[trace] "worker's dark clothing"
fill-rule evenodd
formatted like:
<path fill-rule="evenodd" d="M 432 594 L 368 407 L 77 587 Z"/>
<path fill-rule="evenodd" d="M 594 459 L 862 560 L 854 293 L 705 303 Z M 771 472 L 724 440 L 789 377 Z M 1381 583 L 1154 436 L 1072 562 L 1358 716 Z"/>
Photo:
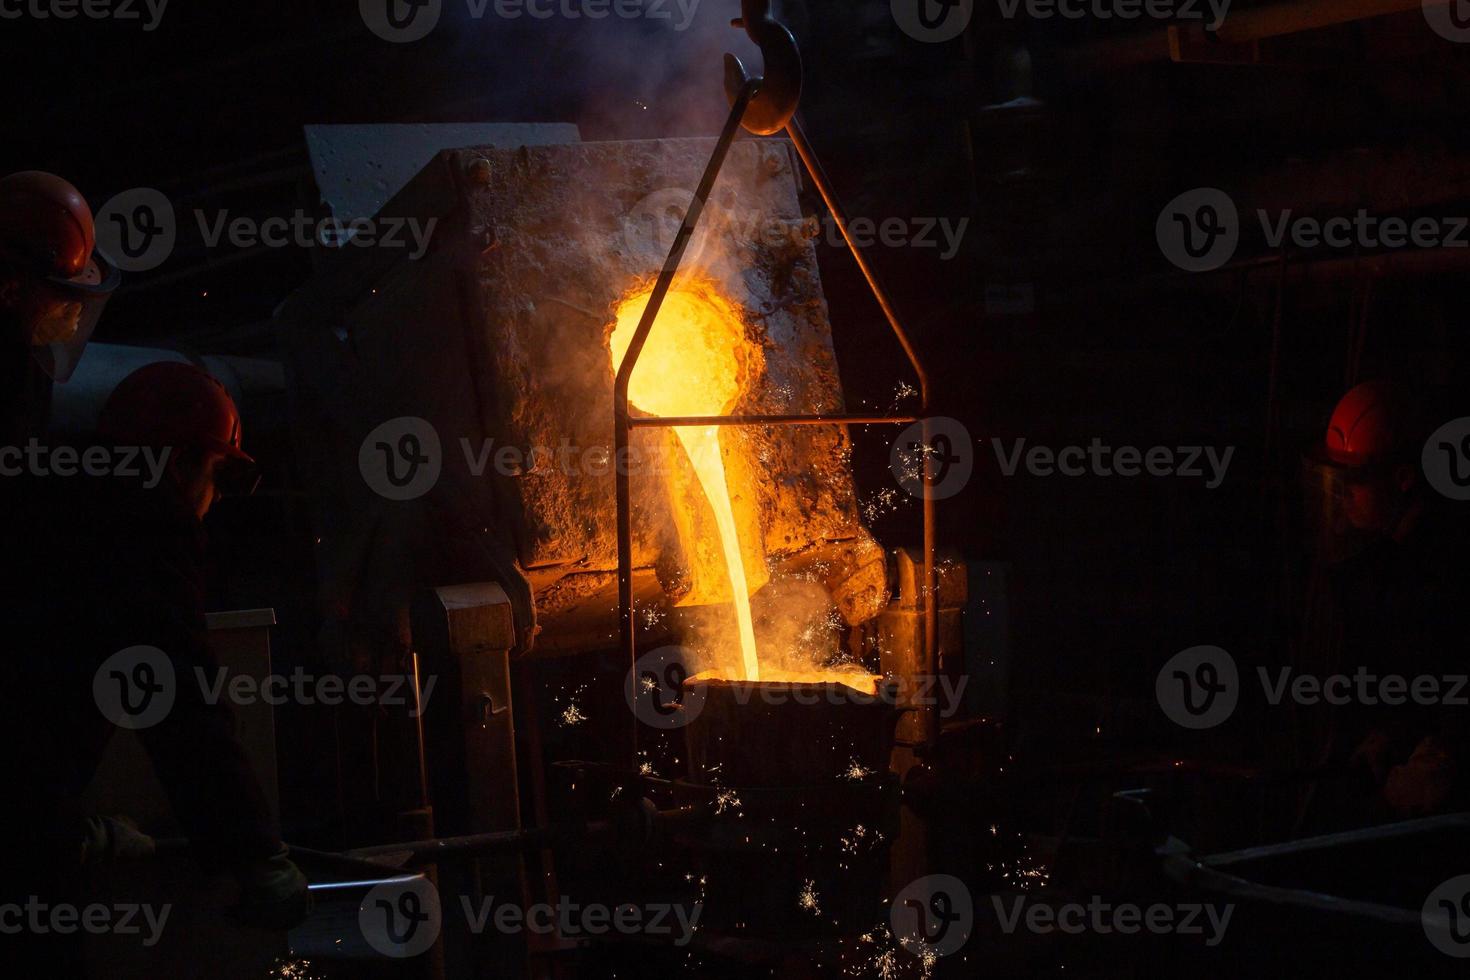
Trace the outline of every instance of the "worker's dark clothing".
<path fill-rule="evenodd" d="M 1383 767 L 1403 765 L 1425 739 L 1431 737 L 1447 748 L 1458 772 L 1450 798 L 1439 809 L 1448 809 L 1470 805 L 1470 706 L 1443 702 L 1446 694 L 1470 699 L 1470 685 L 1458 686 L 1454 678 L 1470 674 L 1470 655 L 1464 643 L 1470 634 L 1470 578 L 1463 572 L 1470 540 L 1465 526 L 1437 501 L 1430 501 L 1416 525 L 1402 541 L 1382 539 L 1333 570 L 1330 581 L 1343 641 L 1336 672 L 1351 674 L 1361 668 L 1380 678 L 1391 675 L 1405 678 L 1411 687 L 1416 676 L 1440 678 L 1439 704 L 1358 704 L 1331 709 L 1331 740 L 1326 761 L 1337 769 L 1365 769 L 1361 751 L 1370 738 L 1378 743 Z M 1358 814 L 1341 813 L 1341 823 L 1350 824 L 1395 818 L 1374 781 L 1359 780 L 1355 785 L 1368 791 L 1357 807 L 1339 799 L 1341 809 L 1358 809 Z"/>
<path fill-rule="evenodd" d="M 233 716 L 225 703 L 208 704 L 196 667 L 213 681 L 215 668 L 207 646 L 203 612 L 204 550 L 203 529 L 165 473 L 155 487 L 145 487 L 146 476 L 0 477 L 0 508 L 10 529 L 3 556 L 3 590 L 10 613 L 9 664 L 0 714 L 6 734 L 6 791 L 21 819 L 21 870 L 41 888 L 56 882 L 53 869 L 75 859 L 79 845 L 76 800 L 91 779 L 114 728 L 93 699 L 93 678 L 104 659 L 125 648 L 144 645 L 162 650 L 175 666 L 174 704 L 162 722 L 137 732 L 201 863 L 208 869 L 224 869 L 267 858 L 281 846 L 267 803 L 234 731 Z"/>
<path fill-rule="evenodd" d="M 28 344 L 19 337 L 17 326 L 6 321 L 0 312 L 0 445 L 22 445 L 28 437 L 39 434 L 44 428 L 50 401 L 51 381 L 36 363 Z"/>

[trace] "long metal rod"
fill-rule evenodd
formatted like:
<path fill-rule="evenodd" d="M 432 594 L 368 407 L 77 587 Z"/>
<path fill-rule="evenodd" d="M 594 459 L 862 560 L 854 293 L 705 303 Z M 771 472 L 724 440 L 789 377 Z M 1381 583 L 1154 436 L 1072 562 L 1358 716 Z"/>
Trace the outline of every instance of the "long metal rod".
<path fill-rule="evenodd" d="M 925 669 L 931 677 L 939 673 L 938 649 L 939 596 L 935 564 L 937 545 L 932 422 L 929 418 L 930 392 L 927 373 L 877 275 L 852 237 L 847 217 L 819 159 L 808 141 L 798 120 L 793 116 L 785 129 L 849 249 L 917 376 L 922 420 L 923 466 L 923 540 L 922 557 Z M 937 717 L 934 712 L 926 712 L 926 741 L 932 742 L 937 735 Z"/>
<path fill-rule="evenodd" d="M 630 446 L 629 384 L 632 374 L 651 329 L 676 273 L 750 101 L 759 89 L 759 81 L 746 80 L 736 99 L 657 280 L 617 373 L 614 390 L 615 459 L 626 459 Z M 617 500 L 618 578 L 621 644 L 633 669 L 637 658 L 633 603 L 632 568 L 631 488 L 628 467 L 615 467 L 615 484 Z M 632 764 L 637 767 L 638 721 L 632 718 Z"/>
<path fill-rule="evenodd" d="M 845 424 L 888 424 L 917 422 L 922 420 L 921 416 L 868 415 L 850 414 L 821 414 L 817 415 L 765 415 L 719 416 L 651 417 L 634 417 L 630 419 L 630 426 L 637 428 L 705 426 L 796 425 Z"/>

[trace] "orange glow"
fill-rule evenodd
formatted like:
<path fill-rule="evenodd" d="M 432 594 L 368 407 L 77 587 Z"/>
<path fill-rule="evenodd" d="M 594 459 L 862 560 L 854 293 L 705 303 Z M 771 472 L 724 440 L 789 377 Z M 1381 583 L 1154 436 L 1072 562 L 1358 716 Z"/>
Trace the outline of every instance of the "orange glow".
<path fill-rule="evenodd" d="M 785 670 L 767 668 L 759 681 L 770 684 L 839 684 L 870 696 L 876 696 L 881 676 L 868 673 L 859 669 L 844 669 L 836 668 L 801 670 Z M 684 685 L 713 681 L 747 680 L 751 678 L 728 678 L 713 669 L 690 676 Z"/>
<path fill-rule="evenodd" d="M 655 416 L 712 416 L 728 414 L 740 395 L 744 330 L 736 309 L 714 292 L 692 284 L 668 291 L 628 386 L 630 402 L 639 409 Z M 687 454 L 714 515 L 734 604 L 745 680 L 761 680 L 749 595 L 749 583 L 719 439 L 719 426 L 689 426 L 673 430 Z M 646 288 L 626 297 L 618 306 L 611 345 L 614 366 L 621 365 L 652 291 Z"/>

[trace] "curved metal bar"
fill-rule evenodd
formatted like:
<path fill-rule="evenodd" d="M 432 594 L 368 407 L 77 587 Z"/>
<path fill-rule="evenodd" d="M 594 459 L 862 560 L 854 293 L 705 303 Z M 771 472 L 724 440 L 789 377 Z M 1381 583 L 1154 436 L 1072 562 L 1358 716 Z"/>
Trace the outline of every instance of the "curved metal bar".
<path fill-rule="evenodd" d="M 633 371 L 671 284 L 748 106 L 761 85 L 758 79 L 748 79 L 740 90 L 651 294 L 616 375 L 614 390 L 614 464 L 617 513 L 619 622 L 621 646 L 627 652 L 631 670 L 637 659 L 632 590 L 632 561 L 631 496 L 629 467 L 618 462 L 628 459 L 631 431 L 628 390 Z M 632 717 L 632 764 L 637 768 L 638 720 Z"/>
<path fill-rule="evenodd" d="M 852 237 L 847 217 L 820 161 L 796 118 L 792 116 L 786 130 L 883 313 L 917 376 L 920 398 L 919 414 L 922 418 L 923 468 L 923 551 L 924 668 L 932 677 L 938 673 L 938 642 L 939 600 L 935 559 L 937 550 L 936 505 L 933 489 L 935 483 L 932 424 L 929 418 L 930 392 L 927 373 L 892 304 L 873 270 Z M 932 712 L 927 716 L 929 723 L 925 741 L 932 742 L 937 735 L 937 719 Z"/>
<path fill-rule="evenodd" d="M 623 461 L 629 454 L 632 428 L 709 425 L 893 424 L 920 421 L 924 448 L 923 551 L 924 668 L 930 675 L 937 673 L 939 601 L 936 568 L 936 508 L 932 488 L 935 481 L 928 375 L 877 275 L 853 240 L 846 215 L 821 164 L 794 115 L 801 91 L 801 62 L 794 38 L 770 13 L 767 0 L 743 0 L 743 18 L 736 22 L 760 45 L 767 62 L 770 92 L 758 112 L 752 102 L 763 90 L 763 79 L 749 77 L 736 57 L 726 55 L 726 79 L 733 106 L 617 373 L 614 390 L 614 461 Z M 920 407 L 917 414 L 868 415 L 850 414 L 655 418 L 630 416 L 628 392 L 631 376 L 734 138 L 742 125 L 756 133 L 786 132 L 825 203 L 915 373 L 919 385 Z M 633 668 L 637 659 L 632 587 L 631 477 L 626 465 L 614 465 L 617 502 L 618 578 L 620 644 Z M 637 768 L 638 720 L 632 718 L 632 765 Z M 937 735 L 937 719 L 931 715 L 924 740 L 931 743 Z"/>

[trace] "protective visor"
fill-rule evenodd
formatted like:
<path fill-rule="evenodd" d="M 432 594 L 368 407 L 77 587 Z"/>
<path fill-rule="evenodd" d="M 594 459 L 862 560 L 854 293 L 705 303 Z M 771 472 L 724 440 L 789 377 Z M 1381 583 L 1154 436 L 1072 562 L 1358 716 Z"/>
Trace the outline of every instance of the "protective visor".
<path fill-rule="evenodd" d="M 81 274 L 73 278 L 48 277 L 40 285 L 41 300 L 32 328 L 32 356 L 43 371 L 58 383 L 69 380 L 76 368 L 106 304 L 121 281 L 120 272 L 95 253 Z"/>

